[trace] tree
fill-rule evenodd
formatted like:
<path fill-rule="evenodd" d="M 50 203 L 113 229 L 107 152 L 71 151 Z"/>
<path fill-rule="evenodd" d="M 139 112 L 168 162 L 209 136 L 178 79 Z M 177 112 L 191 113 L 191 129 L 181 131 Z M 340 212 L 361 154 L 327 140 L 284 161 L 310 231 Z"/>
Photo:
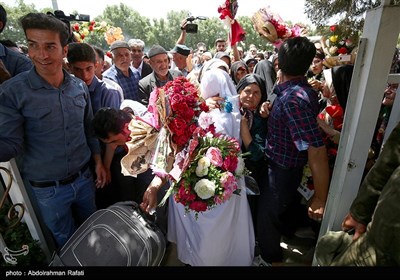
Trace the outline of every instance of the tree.
<path fill-rule="evenodd" d="M 354 42 L 358 41 L 360 35 L 361 35 L 364 23 L 364 18 L 365 12 L 369 9 L 379 6 L 382 2 L 378 0 L 309 0 L 305 2 L 305 12 L 311 22 L 315 25 L 322 35 L 326 35 L 329 32 L 327 26 L 332 19 L 337 19 L 334 24 L 338 26 L 338 30 L 337 31 L 340 38 L 350 38 Z M 391 3 L 396 5 L 400 3 L 400 0 L 392 0 Z"/>
<path fill-rule="evenodd" d="M 25 44 L 25 36 L 21 26 L 19 20 L 22 16 L 30 12 L 39 12 L 36 9 L 34 4 L 26 5 L 23 0 L 17 0 L 16 6 L 12 7 L 6 6 L 8 5 L 3 5 L 7 13 L 7 23 L 5 28 L 2 33 L 2 39 L 8 39 L 18 44 Z"/>

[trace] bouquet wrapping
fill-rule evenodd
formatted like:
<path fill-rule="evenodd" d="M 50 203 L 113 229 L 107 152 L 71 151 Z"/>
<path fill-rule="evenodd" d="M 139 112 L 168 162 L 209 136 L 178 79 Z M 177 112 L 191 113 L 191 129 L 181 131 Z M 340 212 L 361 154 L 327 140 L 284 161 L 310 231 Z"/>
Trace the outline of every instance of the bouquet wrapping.
<path fill-rule="evenodd" d="M 155 123 L 160 130 L 157 141 L 156 147 L 151 165 L 153 172 L 160 177 L 169 176 L 175 156 L 188 142 L 197 126 L 197 119 L 201 112 L 209 108 L 201 101 L 196 87 L 184 77 L 179 77 L 169 82 L 162 88 L 157 88 L 153 93 L 149 110 L 153 112 L 157 120 Z"/>
<path fill-rule="evenodd" d="M 299 24 L 296 24 L 292 26 L 284 22 L 280 15 L 272 11 L 269 7 L 265 7 L 258 10 L 252 17 L 252 21 L 254 28 L 259 34 L 265 38 L 277 48 L 281 46 L 284 40 L 293 37 L 303 36 L 307 33 L 307 29 L 303 26 Z"/>
<path fill-rule="evenodd" d="M 144 121 L 140 118 L 135 115 L 129 124 L 129 129 L 131 132 L 130 136 L 131 140 L 126 143 L 128 149 L 128 153 L 121 160 L 121 172 L 126 176 L 131 176 L 135 177 L 139 174 L 145 172 L 149 167 L 149 163 L 153 156 L 153 151 L 156 145 L 158 136 L 158 131 L 151 125 Z"/>

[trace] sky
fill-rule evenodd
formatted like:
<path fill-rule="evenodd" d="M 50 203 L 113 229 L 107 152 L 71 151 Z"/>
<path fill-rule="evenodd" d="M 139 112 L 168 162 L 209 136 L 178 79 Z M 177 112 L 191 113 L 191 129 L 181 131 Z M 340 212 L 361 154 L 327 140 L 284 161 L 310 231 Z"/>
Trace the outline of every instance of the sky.
<path fill-rule="evenodd" d="M 166 17 L 167 13 L 172 10 L 176 11 L 187 10 L 194 16 L 218 17 L 217 7 L 225 0 L 200 0 L 196 1 L 190 0 L 127 0 L 123 1 L 119 0 L 24 0 L 25 3 L 29 4 L 33 3 L 37 9 L 48 8 L 53 8 L 53 2 L 57 2 L 59 11 L 60 9 L 67 15 L 75 11 L 81 14 L 89 14 L 91 19 L 102 13 L 106 6 L 117 5 L 121 2 L 135 10 L 143 16 L 151 18 L 157 18 Z M 251 16 L 261 8 L 269 6 L 275 12 L 279 14 L 284 21 L 290 21 L 294 23 L 298 22 L 305 23 L 311 23 L 304 14 L 304 4 L 305 0 L 238 0 L 239 6 L 237 16 Z M 0 2 L 10 6 L 15 6 L 15 0 L 0 0 Z"/>

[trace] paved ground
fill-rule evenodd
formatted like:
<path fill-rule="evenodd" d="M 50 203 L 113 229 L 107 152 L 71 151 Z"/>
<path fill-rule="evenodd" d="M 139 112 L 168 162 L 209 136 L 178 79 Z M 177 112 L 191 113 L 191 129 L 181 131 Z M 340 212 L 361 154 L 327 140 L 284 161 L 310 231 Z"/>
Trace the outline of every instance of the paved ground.
<path fill-rule="evenodd" d="M 273 266 L 311 266 L 314 254 L 315 244 L 315 240 L 311 238 L 300 238 L 295 236 L 289 239 L 290 238 L 283 237 L 281 243 L 281 247 L 283 248 L 284 256 L 284 263 L 273 263 Z M 170 243 L 166 251 L 165 256 L 160 266 L 184 266 L 184 264 L 177 259 L 176 244 Z"/>

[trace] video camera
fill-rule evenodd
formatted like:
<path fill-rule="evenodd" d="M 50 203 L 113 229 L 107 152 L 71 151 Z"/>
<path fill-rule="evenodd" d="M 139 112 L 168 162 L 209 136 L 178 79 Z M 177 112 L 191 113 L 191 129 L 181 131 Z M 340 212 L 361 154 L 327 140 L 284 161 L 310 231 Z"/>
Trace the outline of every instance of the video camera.
<path fill-rule="evenodd" d="M 50 12 L 47 12 L 48 15 L 51 15 L 65 23 L 68 28 L 69 31 L 70 29 L 70 35 L 68 40 L 69 44 L 70 42 L 74 42 L 76 41 L 72 31 L 70 22 L 73 21 L 84 21 L 89 22 L 90 20 L 90 15 L 80 14 L 74 15 L 70 14 L 69 16 L 65 15 L 65 14 L 63 11 L 59 10 L 55 10 L 54 13 Z"/>
<path fill-rule="evenodd" d="M 71 14 L 68 16 L 62 11 L 60 10 L 56 10 L 55 9 L 54 14 L 50 12 L 47 12 L 47 14 L 50 14 L 63 21 L 63 22 L 78 21 L 84 21 L 89 22 L 90 20 L 90 15 L 83 14 L 79 14 L 75 15 Z"/>
<path fill-rule="evenodd" d="M 198 29 L 198 25 L 194 23 L 193 22 L 193 21 L 198 20 L 206 20 L 207 18 L 208 17 L 200 16 L 196 17 L 192 16 L 190 16 L 185 20 L 188 22 L 185 29 L 187 33 L 197 33 Z"/>

